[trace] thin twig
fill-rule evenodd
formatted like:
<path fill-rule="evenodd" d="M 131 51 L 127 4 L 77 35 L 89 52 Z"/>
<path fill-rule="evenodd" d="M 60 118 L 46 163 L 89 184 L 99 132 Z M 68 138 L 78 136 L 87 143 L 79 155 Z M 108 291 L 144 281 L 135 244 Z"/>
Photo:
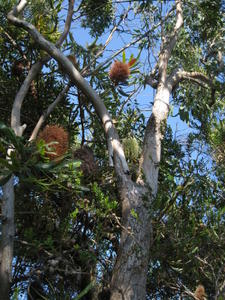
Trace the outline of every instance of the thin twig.
<path fill-rule="evenodd" d="M 38 133 L 41 127 L 47 118 L 57 105 L 65 96 L 69 90 L 70 86 L 69 83 L 68 85 L 64 87 L 64 88 L 59 94 L 53 103 L 52 102 L 43 114 L 42 114 L 37 123 L 30 137 L 29 141 L 36 139 Z"/>

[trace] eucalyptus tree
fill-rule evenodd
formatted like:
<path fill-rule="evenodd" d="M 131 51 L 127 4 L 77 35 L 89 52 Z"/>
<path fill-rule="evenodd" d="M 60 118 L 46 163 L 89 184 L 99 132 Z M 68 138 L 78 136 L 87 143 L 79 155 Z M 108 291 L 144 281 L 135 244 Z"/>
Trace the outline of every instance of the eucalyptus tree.
<path fill-rule="evenodd" d="M 17 136 L 21 136 L 26 128 L 26 124 L 21 124 L 20 118 L 22 102 L 32 82 L 47 61 L 54 58 L 63 69 L 70 82 L 42 118 L 31 135 L 30 140 L 34 139 L 43 122 L 61 98 L 73 84 L 86 97 L 86 101 L 92 105 L 92 118 L 100 120 L 101 128 L 105 135 L 108 152 L 109 170 L 114 169 L 121 206 L 121 232 L 115 264 L 113 268 L 110 286 L 110 299 L 145 299 L 146 293 L 147 276 L 149 269 L 149 260 L 153 243 L 152 222 L 154 215 L 154 202 L 158 196 L 159 173 L 162 143 L 164 137 L 170 106 L 170 100 L 173 95 L 174 104 L 179 105 L 179 114 L 182 120 L 189 122 L 203 134 L 207 131 L 207 122 L 215 118 L 218 110 L 222 109 L 223 103 L 220 91 L 223 84 L 224 60 L 223 56 L 224 38 L 222 5 L 221 1 L 185 1 L 177 0 L 173 2 L 128 1 L 129 6 L 125 6 L 117 21 L 112 17 L 117 4 L 108 1 L 100 2 L 101 14 L 94 8 L 99 2 L 88 1 L 85 5 L 82 1 L 77 9 L 73 12 L 73 1 L 69 1 L 69 7 L 65 30 L 57 41 L 42 33 L 39 22 L 33 22 L 29 17 L 30 4 L 25 0 L 21 0 L 7 15 L 9 21 L 18 31 L 22 30 L 28 33 L 40 58 L 30 69 L 14 101 L 11 118 L 11 126 Z M 150 86 L 155 92 L 150 116 L 147 118 L 141 142 L 141 154 L 136 176 L 132 176 L 129 169 L 127 153 L 124 149 L 115 124 L 108 107 L 103 99 L 105 95 L 102 91 L 99 95 L 93 80 L 89 82 L 85 78 L 99 76 L 103 83 L 101 87 L 104 91 L 104 80 L 107 75 L 104 68 L 111 60 L 128 48 L 136 43 L 142 51 L 140 58 L 148 62 L 147 74 L 140 78 L 140 84 Z M 80 19 L 85 27 L 90 28 L 92 37 L 98 37 L 103 33 L 102 29 L 110 27 L 111 31 L 106 43 L 98 45 L 95 41 L 89 49 L 92 54 L 92 58 L 89 62 L 83 61 L 83 67 L 73 65 L 59 48 L 68 33 L 73 13 L 78 15 L 75 21 Z M 1 285 L 2 295 L 9 295 L 9 277 L 13 255 L 14 217 L 14 189 L 12 176 L 3 188 L 2 220 Z M 101 60 L 113 34 L 122 30 L 131 35 L 132 40 L 109 58 Z M 129 20 L 139 19 L 139 28 L 129 29 Z M 76 33 L 70 32 L 70 39 L 76 45 Z M 111 93 L 115 93 L 115 86 L 111 85 Z M 42 58 L 43 52 L 49 54 Z M 84 109 L 89 109 L 87 104 Z M 211 10 L 212 14 L 207 13 Z"/>

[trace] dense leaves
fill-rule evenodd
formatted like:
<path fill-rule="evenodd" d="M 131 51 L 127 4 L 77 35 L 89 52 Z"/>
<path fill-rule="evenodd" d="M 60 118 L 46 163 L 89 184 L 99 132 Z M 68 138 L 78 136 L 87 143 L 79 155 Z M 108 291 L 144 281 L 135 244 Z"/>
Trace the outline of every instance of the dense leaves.
<path fill-rule="evenodd" d="M 15 211 L 16 230 L 15 239 L 15 253 L 13 263 L 12 295 L 16 300 L 19 294 L 34 299 L 109 299 L 109 284 L 120 238 L 121 227 L 121 205 L 114 171 L 108 165 L 108 153 L 102 126 L 89 100 L 73 85 L 44 123 L 62 126 L 69 134 L 69 151 L 58 161 L 50 161 L 47 154 L 52 148 L 42 140 L 29 142 L 30 136 L 39 118 L 56 98 L 68 81 L 61 67 L 52 60 L 47 62 L 41 72 L 34 80 L 24 101 L 21 112 L 21 123 L 28 124 L 23 136 L 18 138 L 10 128 L 11 109 L 16 95 L 32 65 L 45 55 L 25 32 L 9 24 L 7 14 L 15 1 L 3 1 L 0 5 L 0 118 L 2 122 L 0 126 L 0 184 L 3 185 L 14 173 L 16 194 Z M 188 132 L 179 136 L 174 126 L 167 125 L 162 147 L 159 181 L 159 192 L 149 210 L 153 224 L 153 234 L 147 283 L 147 299 L 178 299 L 182 297 L 189 297 L 199 283 L 203 284 L 209 299 L 224 297 L 225 234 L 224 145 L 224 42 L 224 9 L 222 1 L 187 1 L 183 2 L 184 24 L 169 62 L 168 72 L 176 68 L 191 72 L 200 72 L 212 79 L 212 86 L 203 85 L 190 81 L 183 81 L 173 89 L 172 105 L 177 112 L 176 121 L 183 126 L 190 125 Z M 89 43 L 79 44 L 76 40 L 76 31 L 73 27 L 62 49 L 63 53 L 75 56 L 78 70 L 82 71 L 89 83 L 99 94 L 111 115 L 122 142 L 129 166 L 132 180 L 136 180 L 146 124 L 153 97 L 148 88 L 143 92 L 146 76 L 153 67 L 161 36 L 160 30 L 170 35 L 175 21 L 173 13 L 162 23 L 162 18 L 174 5 L 169 1 L 97 1 L 77 1 L 74 11 L 74 24 L 89 32 Z M 23 16 L 40 31 L 44 37 L 54 43 L 60 35 L 65 5 L 65 1 L 32 1 Z M 124 82 L 111 82 L 109 75 L 110 66 L 114 59 L 108 60 L 109 56 L 117 51 L 119 38 L 124 42 L 140 38 L 133 48 L 122 49 L 117 57 L 120 62 L 126 63 L 134 58 L 138 58 Z M 107 30 L 111 31 L 120 20 L 125 11 L 129 13 L 117 29 L 116 34 L 117 40 L 108 51 L 102 53 L 104 42 L 103 35 Z M 133 211 L 133 217 L 138 219 L 137 213 Z"/>

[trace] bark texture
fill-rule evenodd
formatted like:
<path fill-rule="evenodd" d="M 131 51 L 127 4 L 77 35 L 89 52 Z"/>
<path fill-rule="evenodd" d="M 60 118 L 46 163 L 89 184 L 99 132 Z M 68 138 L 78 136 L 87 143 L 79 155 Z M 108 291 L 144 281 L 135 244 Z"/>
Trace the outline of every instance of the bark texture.
<path fill-rule="evenodd" d="M 111 282 L 111 296 L 110 300 L 144 300 L 146 296 L 146 286 L 150 249 L 152 228 L 151 223 L 150 208 L 152 200 L 157 195 L 158 181 L 158 174 L 161 150 L 161 141 L 163 136 L 164 123 L 168 117 L 170 89 L 162 83 L 158 88 L 156 93 L 152 115 L 149 119 L 146 129 L 144 141 L 144 145 L 140 167 L 140 173 L 137 184 L 127 179 L 127 180 L 121 188 L 122 212 L 122 230 L 120 244 Z"/>
<path fill-rule="evenodd" d="M 145 194 L 146 190 L 145 188 L 128 180 L 123 188 L 121 188 L 121 198 L 123 202 L 122 210 L 123 220 L 122 224 L 123 228 L 121 236 L 120 244 L 111 282 L 111 300 L 145 299 L 146 289 L 146 284 L 149 255 L 151 236 L 151 225 L 147 203 Z"/>
<path fill-rule="evenodd" d="M 0 261 L 0 298 L 5 300 L 9 299 L 9 295 L 11 282 L 11 274 L 13 254 L 14 234 L 14 200 L 15 198 L 13 184 L 13 177 L 11 177 L 9 181 L 3 186 L 3 190 L 4 196 L 2 200 L 2 216 L 5 216 L 2 219 L 2 232 L 1 236 Z"/>

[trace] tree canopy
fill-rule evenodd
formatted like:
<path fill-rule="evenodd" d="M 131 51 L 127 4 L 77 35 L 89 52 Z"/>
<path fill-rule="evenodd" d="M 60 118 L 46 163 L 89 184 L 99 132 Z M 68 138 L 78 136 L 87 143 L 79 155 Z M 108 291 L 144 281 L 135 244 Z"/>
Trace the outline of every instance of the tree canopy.
<path fill-rule="evenodd" d="M 222 300 L 225 296 L 225 160 L 224 41 L 225 4 L 222 0 L 148 1 L 81 0 L 77 1 L 27 1 L 1 0 L 0 7 L 0 183 L 1 220 L 0 225 L 1 246 L 0 251 L 0 293 L 8 299 L 126 299 L 213 299 Z M 204 289 L 199 296 L 196 286 Z"/>

